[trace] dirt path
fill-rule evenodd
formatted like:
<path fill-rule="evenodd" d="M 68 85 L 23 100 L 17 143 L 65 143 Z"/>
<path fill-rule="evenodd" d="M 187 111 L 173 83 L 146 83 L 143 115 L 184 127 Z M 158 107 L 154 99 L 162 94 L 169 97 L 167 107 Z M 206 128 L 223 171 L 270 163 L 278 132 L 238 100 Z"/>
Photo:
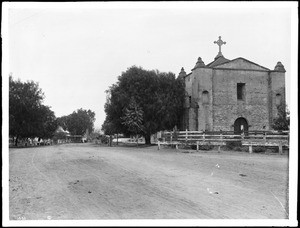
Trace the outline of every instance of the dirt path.
<path fill-rule="evenodd" d="M 282 219 L 287 218 L 288 212 L 288 157 L 284 155 L 268 155 L 233 152 L 226 152 L 218 153 L 214 151 L 193 153 L 183 153 L 183 150 L 165 149 L 158 151 L 156 147 L 141 148 L 129 147 L 101 147 L 91 144 L 68 144 L 64 145 L 19 149 L 9 149 L 9 157 L 10 219 L 32 219 L 36 220 L 43 219 L 166 219 L 247 219 L 251 218 L 260 219 Z"/>

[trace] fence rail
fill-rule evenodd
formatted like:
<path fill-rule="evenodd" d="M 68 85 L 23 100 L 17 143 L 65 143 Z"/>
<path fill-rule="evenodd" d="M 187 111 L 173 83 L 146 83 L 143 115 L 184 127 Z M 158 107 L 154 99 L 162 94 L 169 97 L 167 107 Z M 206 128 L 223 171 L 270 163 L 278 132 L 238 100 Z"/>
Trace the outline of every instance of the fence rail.
<path fill-rule="evenodd" d="M 171 132 L 162 132 L 161 136 L 161 140 L 158 141 L 158 148 L 159 150 L 161 145 L 175 145 L 178 150 L 178 145 L 184 144 L 187 145 L 197 145 L 197 152 L 200 145 L 205 145 L 210 144 L 219 146 L 217 150 L 220 150 L 220 146 L 226 145 L 226 142 L 232 142 L 236 141 L 241 142 L 241 144 L 245 146 L 249 146 L 249 151 L 251 154 L 253 150 L 253 146 L 277 146 L 279 149 L 279 153 L 282 153 L 282 146 L 289 147 L 289 132 L 287 131 L 277 132 L 279 131 L 252 131 L 244 132 L 241 134 L 237 134 L 232 131 L 214 131 L 209 132 L 197 131 L 175 131 Z"/>

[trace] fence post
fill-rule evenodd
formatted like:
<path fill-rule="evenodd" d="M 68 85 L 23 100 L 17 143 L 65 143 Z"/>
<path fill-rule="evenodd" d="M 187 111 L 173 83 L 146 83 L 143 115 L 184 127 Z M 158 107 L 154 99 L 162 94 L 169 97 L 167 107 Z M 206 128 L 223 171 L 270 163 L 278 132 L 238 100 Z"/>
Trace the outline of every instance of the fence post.
<path fill-rule="evenodd" d="M 199 150 L 199 140 L 198 142 L 197 140 L 196 145 L 197 153 Z"/>
<path fill-rule="evenodd" d="M 186 129 L 185 136 L 185 146 L 187 146 L 188 136 L 188 129 Z"/>
<path fill-rule="evenodd" d="M 178 143 L 176 143 L 176 150 L 178 150 Z"/>
<path fill-rule="evenodd" d="M 203 141 L 205 141 L 205 133 L 203 131 Z"/>
<path fill-rule="evenodd" d="M 221 150 L 221 146 L 222 144 L 223 146 L 223 136 L 222 131 L 220 132 L 221 134 L 220 138 L 221 136 L 221 145 L 220 144 L 218 147 L 218 152 L 219 154 Z"/>
<path fill-rule="evenodd" d="M 253 152 L 253 148 L 251 144 L 249 146 L 249 153 L 252 153 Z"/>
<path fill-rule="evenodd" d="M 186 129 L 185 140 L 187 143 L 188 135 L 188 130 Z"/>
<path fill-rule="evenodd" d="M 264 132 L 263 139 L 263 140 L 266 145 L 266 134 L 268 133 Z"/>
<path fill-rule="evenodd" d="M 282 142 L 279 142 L 279 146 L 278 144 L 279 150 L 279 154 L 283 154 L 283 149 Z"/>
<path fill-rule="evenodd" d="M 160 141 L 158 139 L 158 150 L 160 150 Z"/>

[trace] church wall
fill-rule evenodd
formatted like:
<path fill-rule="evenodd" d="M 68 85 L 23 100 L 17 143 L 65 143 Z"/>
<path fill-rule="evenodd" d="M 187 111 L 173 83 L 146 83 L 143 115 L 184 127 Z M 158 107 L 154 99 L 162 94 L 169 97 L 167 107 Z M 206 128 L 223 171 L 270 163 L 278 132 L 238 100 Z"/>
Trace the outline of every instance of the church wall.
<path fill-rule="evenodd" d="M 192 78 L 193 78 L 191 74 L 190 74 L 185 77 L 185 84 L 186 94 L 184 108 L 185 108 L 184 115 L 182 123 L 182 129 L 179 130 L 190 130 L 190 127 L 189 127 L 191 123 L 189 122 L 192 120 L 191 111 L 190 99 L 188 98 L 192 96 L 192 82 L 193 82 Z"/>
<path fill-rule="evenodd" d="M 277 110 L 278 102 L 278 98 L 276 95 L 280 94 L 281 95 L 280 98 L 281 103 L 285 104 L 285 74 L 284 72 L 280 72 L 272 71 L 270 74 L 270 92 L 269 90 L 270 101 L 271 105 L 270 106 L 271 113 L 270 118 L 270 125 L 272 125 L 274 117 L 275 119 L 276 117 L 278 112 Z"/>
<path fill-rule="evenodd" d="M 200 57 L 196 65 L 190 74 L 185 77 L 186 92 L 185 111 L 183 122 L 183 128 L 193 131 L 195 130 L 224 131 L 230 131 L 234 130 L 234 123 L 238 117 L 242 117 L 246 119 L 248 123 L 250 132 L 252 130 L 272 129 L 272 123 L 277 114 L 277 107 L 280 102 L 285 103 L 285 77 L 284 68 L 280 62 L 278 62 L 273 72 L 259 65 L 242 58 L 238 58 L 223 64 L 218 65 L 213 68 L 206 67 Z"/>
<path fill-rule="evenodd" d="M 198 121 L 198 117 L 197 100 L 197 96 L 195 96 L 194 86 L 195 84 L 195 75 L 192 73 L 185 78 L 185 82 L 186 90 L 187 94 L 185 102 L 186 113 L 185 114 L 186 121 L 186 126 L 185 126 L 188 130 L 193 131 L 198 130 L 197 125 Z M 186 130 L 184 129 L 183 129 L 181 130 Z"/>
<path fill-rule="evenodd" d="M 192 92 L 192 86 L 193 78 L 191 74 L 185 77 L 185 85 L 186 91 L 189 96 L 191 96 Z"/>
<path fill-rule="evenodd" d="M 213 97 L 212 96 L 212 69 L 208 68 L 198 68 L 193 71 L 194 81 L 192 89 L 193 93 L 193 97 L 195 98 L 195 102 L 197 103 L 198 107 L 197 113 L 198 119 L 197 123 L 195 123 L 199 125 L 194 129 L 200 130 L 198 131 L 205 130 L 212 130 L 213 126 L 213 118 L 212 101 Z"/>
<path fill-rule="evenodd" d="M 233 125 L 236 119 L 243 116 L 248 122 L 249 126 L 249 130 L 261 130 L 263 126 L 269 127 L 268 102 L 268 72 L 261 71 L 239 70 L 214 70 L 213 77 L 213 120 L 214 118 L 213 130 L 217 131 L 221 130 L 225 131 L 234 130 Z M 245 96 L 244 100 L 237 100 L 237 83 L 245 83 Z"/>
<path fill-rule="evenodd" d="M 190 131 L 194 131 L 198 130 L 196 126 L 197 124 L 197 109 L 193 108 L 190 108 L 189 111 L 189 129 Z"/>

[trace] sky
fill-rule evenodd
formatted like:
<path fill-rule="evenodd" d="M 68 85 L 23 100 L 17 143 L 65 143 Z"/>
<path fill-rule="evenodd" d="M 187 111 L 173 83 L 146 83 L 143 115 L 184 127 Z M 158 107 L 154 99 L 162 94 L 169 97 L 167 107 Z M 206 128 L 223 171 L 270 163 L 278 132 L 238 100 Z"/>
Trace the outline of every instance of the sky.
<path fill-rule="evenodd" d="M 273 70 L 277 62 L 281 61 L 286 70 L 286 88 L 287 102 L 290 107 L 291 79 L 298 76 L 292 72 L 293 56 L 293 20 L 291 2 L 217 2 L 146 2 L 142 3 L 124 2 L 96 2 L 90 3 L 10 3 L 7 12 L 7 32 L 4 37 L 7 41 L 7 75 L 12 74 L 13 78 L 23 81 L 32 80 L 38 83 L 45 95 L 44 104 L 50 106 L 57 117 L 70 114 L 80 108 L 93 110 L 96 114 L 95 128 L 100 129 L 105 118 L 104 105 L 106 101 L 106 91 L 113 84 L 117 82 L 117 78 L 130 67 L 134 65 L 142 67 L 147 70 L 157 69 L 162 72 L 171 72 L 178 75 L 182 66 L 188 74 L 196 63 L 200 56 L 206 65 L 211 62 L 218 53 L 218 46 L 213 43 L 220 35 L 226 44 L 222 46 L 222 52 L 225 58 L 230 59 L 241 57 Z"/>

